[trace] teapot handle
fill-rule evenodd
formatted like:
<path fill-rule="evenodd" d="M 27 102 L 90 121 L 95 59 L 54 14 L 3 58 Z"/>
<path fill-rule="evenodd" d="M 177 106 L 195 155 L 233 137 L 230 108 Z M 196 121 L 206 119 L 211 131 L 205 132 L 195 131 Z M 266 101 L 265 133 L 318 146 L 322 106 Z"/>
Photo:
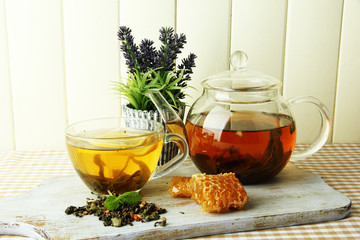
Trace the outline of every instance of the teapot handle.
<path fill-rule="evenodd" d="M 316 98 L 308 96 L 301 96 L 303 97 L 299 97 L 293 98 L 288 101 L 290 106 L 301 103 L 311 103 L 315 105 L 319 111 L 320 112 L 321 120 L 321 124 L 320 131 L 314 141 L 306 148 L 302 150 L 293 153 L 291 158 L 296 160 L 297 159 L 303 159 L 313 154 L 319 150 L 326 142 L 330 132 L 330 121 L 329 112 L 325 105 L 319 100 Z"/>
<path fill-rule="evenodd" d="M 162 165 L 157 167 L 155 173 L 152 177 L 152 179 L 155 179 L 163 176 L 168 174 L 174 170 L 178 167 L 187 159 L 189 152 L 188 144 L 187 143 L 185 139 L 181 136 L 177 134 L 171 133 L 166 133 L 165 138 L 165 144 L 171 143 L 172 142 L 176 144 L 179 148 L 179 153 L 169 161 L 166 163 Z"/>

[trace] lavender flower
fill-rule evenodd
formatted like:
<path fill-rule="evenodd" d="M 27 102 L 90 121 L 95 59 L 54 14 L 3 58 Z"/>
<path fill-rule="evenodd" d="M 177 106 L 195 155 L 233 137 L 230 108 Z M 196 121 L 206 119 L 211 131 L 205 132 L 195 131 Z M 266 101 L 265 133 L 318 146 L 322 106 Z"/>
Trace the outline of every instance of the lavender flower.
<path fill-rule="evenodd" d="M 141 86 L 151 83 L 155 86 L 160 86 L 161 92 L 168 101 L 172 101 L 175 109 L 185 104 L 179 100 L 184 98 L 185 96 L 181 90 L 187 86 L 187 81 L 191 81 L 191 75 L 195 66 L 196 55 L 192 53 L 189 54 L 187 58 L 183 59 L 176 69 L 176 63 L 177 57 L 181 52 L 187 42 L 185 34 L 177 35 L 172 27 L 163 27 L 159 30 L 160 34 L 159 39 L 162 44 L 158 50 L 153 46 L 154 42 L 148 39 L 143 39 L 138 47 L 134 42 L 134 39 L 131 33 L 131 29 L 125 26 L 121 26 L 118 32 L 118 36 L 121 43 L 121 50 L 123 52 L 131 79 L 135 80 L 145 76 L 149 79 L 143 79 L 143 83 Z M 126 86 L 120 84 L 122 91 L 127 92 L 126 97 L 133 100 L 136 99 L 140 102 L 147 101 L 146 98 L 141 97 L 142 100 L 137 99 L 140 95 L 138 94 L 140 90 L 133 94 L 130 90 L 135 87 Z M 154 83 L 152 80 L 156 77 L 160 78 L 158 83 Z M 149 109 L 141 109 L 145 110 Z"/>
<path fill-rule="evenodd" d="M 158 52 L 158 55 L 161 60 L 161 64 L 163 68 L 163 71 L 169 71 L 174 69 L 174 66 L 176 58 L 176 54 L 175 47 L 176 49 L 174 32 L 173 28 L 164 28 L 164 27 L 160 29 L 160 35 L 159 39 L 163 44 Z"/>
<path fill-rule="evenodd" d="M 131 33 L 131 29 L 125 26 L 121 26 L 118 32 L 118 37 L 122 44 L 121 45 L 121 50 L 123 51 L 125 59 L 126 59 L 126 64 L 131 72 L 134 72 L 139 66 L 139 64 L 137 60 L 139 55 L 139 53 L 138 46 L 134 43 L 134 39 Z"/>
<path fill-rule="evenodd" d="M 139 68 L 140 72 L 147 72 L 148 70 L 156 68 L 155 64 L 157 63 L 157 53 L 154 46 L 153 45 L 154 42 L 150 40 L 146 39 L 145 39 L 141 41 L 140 48 L 140 54 L 138 60 L 139 64 Z"/>

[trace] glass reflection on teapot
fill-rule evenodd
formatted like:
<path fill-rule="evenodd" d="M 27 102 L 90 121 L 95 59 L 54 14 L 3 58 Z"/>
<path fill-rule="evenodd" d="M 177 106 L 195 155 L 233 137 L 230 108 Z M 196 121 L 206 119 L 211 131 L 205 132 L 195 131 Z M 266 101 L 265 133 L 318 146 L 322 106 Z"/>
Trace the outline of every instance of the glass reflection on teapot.
<path fill-rule="evenodd" d="M 300 97 L 287 102 L 282 99 L 280 92 L 281 82 L 277 79 L 264 74 L 246 69 L 247 57 L 245 53 L 238 51 L 232 55 L 231 62 L 235 70 L 224 72 L 208 78 L 201 83 L 204 88 L 202 96 L 196 100 L 189 112 L 186 122 L 186 128 L 191 159 L 201 172 L 212 174 L 234 172 L 242 183 L 247 184 L 263 182 L 277 175 L 287 164 L 291 156 L 301 158 L 308 156 L 320 149 L 326 141 L 329 133 L 330 125 L 329 115 L 325 106 L 317 99 L 310 97 Z M 294 119 L 289 106 L 302 102 L 311 103 L 318 107 L 321 114 L 322 125 L 319 135 L 309 147 L 300 152 L 294 153 L 296 138 L 296 127 Z"/>

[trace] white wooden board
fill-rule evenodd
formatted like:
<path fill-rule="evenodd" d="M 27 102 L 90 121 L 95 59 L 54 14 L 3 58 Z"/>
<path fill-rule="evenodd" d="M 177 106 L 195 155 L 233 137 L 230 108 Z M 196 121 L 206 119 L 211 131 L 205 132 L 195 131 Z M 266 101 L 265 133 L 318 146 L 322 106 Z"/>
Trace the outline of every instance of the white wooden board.
<path fill-rule="evenodd" d="M 186 34 L 187 39 L 187 43 L 184 48 L 183 52 L 179 58 L 179 60 L 187 56 L 191 52 L 197 55 L 195 62 L 196 67 L 193 69 L 192 80 L 188 82 L 188 86 L 194 87 L 186 89 L 185 94 L 189 95 L 185 98 L 185 102 L 190 106 L 202 93 L 201 81 L 210 76 L 228 69 L 229 65 L 230 49 L 230 32 L 231 10 L 231 1 L 227 0 L 183 0 L 177 2 L 177 32 Z"/>
<path fill-rule="evenodd" d="M 280 79 L 284 82 L 283 92 L 286 99 L 302 95 L 311 95 L 320 99 L 328 108 L 333 119 L 331 142 L 360 142 L 360 127 L 356 122 L 360 115 L 360 109 L 352 104 L 360 101 L 357 91 L 359 87 L 360 61 L 359 0 L 287 0 L 149 0 L 52 0 L 0 0 L 0 112 L 2 116 L 0 123 L 1 140 L 0 147 L 1 151 L 57 148 L 63 146 L 63 130 L 66 123 L 94 117 L 115 116 L 120 114 L 120 99 L 112 90 L 111 81 L 117 81 L 120 76 L 126 77 L 126 66 L 119 49 L 119 42 L 116 35 L 119 25 L 126 25 L 132 28 L 136 42 L 146 37 L 157 40 L 160 26 L 173 26 L 178 33 L 186 33 L 188 40 L 184 52 L 185 57 L 190 51 L 198 55 L 192 81 L 188 84 L 195 88 L 186 89 L 186 103 L 190 105 L 199 97 L 202 91 L 200 83 L 204 78 L 229 68 L 229 55 L 236 50 L 245 50 L 249 57 L 248 68 L 261 71 Z M 298 132 L 298 143 L 310 143 L 316 135 L 319 124 L 317 110 L 304 105 L 294 109 Z"/>
<path fill-rule="evenodd" d="M 63 0 L 63 7 L 64 36 L 65 56 L 67 109 L 69 123 L 94 118 L 119 116 L 120 110 L 120 98 L 112 89 L 113 85 L 112 82 L 119 80 L 119 43 L 117 39 L 118 23 L 118 1 L 114 0 L 109 1 L 93 0 Z"/>
<path fill-rule="evenodd" d="M 0 131 L 2 134 L 0 141 L 1 150 L 12 150 L 14 146 L 14 140 L 13 117 L 12 106 L 10 77 L 9 64 L 9 57 L 7 36 L 7 32 L 5 8 L 5 0 L 0 0 L 0 63 L 0 112 L 2 117 L 0 119 Z"/>
<path fill-rule="evenodd" d="M 339 61 L 338 79 L 336 99 L 334 125 L 333 142 L 340 142 L 345 143 L 356 142 L 360 142 L 360 128 L 357 128 L 360 115 L 360 108 L 358 104 L 360 101 L 360 95 L 359 93 L 360 85 L 360 29 L 359 25 L 360 21 L 360 1 L 356 0 L 348 0 L 344 2 L 344 11 L 342 25 L 342 32 Z"/>
<path fill-rule="evenodd" d="M 233 52 L 239 50 L 245 51 L 249 58 L 247 67 L 253 70 L 260 71 L 282 80 L 283 76 L 284 53 L 286 26 L 287 0 L 257 0 L 253 1 L 243 0 L 234 0 L 232 7 L 232 16 L 231 51 Z"/>
<path fill-rule="evenodd" d="M 30 1 L 22 0 L 5 1 L 8 39 L 9 62 L 10 68 L 14 125 L 15 129 L 14 134 L 17 149 L 43 148 L 49 148 L 63 146 L 64 138 L 63 130 L 65 125 L 66 117 L 64 86 L 64 68 L 62 20 L 61 1 L 34 0 Z"/>
<path fill-rule="evenodd" d="M 143 237 L 157 239 L 174 239 L 242 231 L 336 220 L 346 217 L 350 210 L 351 202 L 349 198 L 331 188 L 318 176 L 299 169 L 294 164 L 289 164 L 276 178 L 265 184 L 244 186 L 250 199 L 243 210 L 220 214 L 210 213 L 202 213 L 200 206 L 190 199 L 178 198 L 172 198 L 167 192 L 168 188 L 167 184 L 172 176 L 168 176 L 149 182 L 141 192 L 145 201 L 157 203 L 161 207 L 166 208 L 168 212 L 162 215 L 167 218 L 168 225 L 164 227 L 154 227 L 154 222 L 143 223 L 135 221 L 134 226 L 125 226 L 120 228 L 106 227 L 93 216 L 86 216 L 79 218 L 72 215 L 66 215 L 64 211 L 69 205 L 81 206 L 85 205 L 86 197 L 95 198 L 76 175 L 71 175 L 52 178 L 45 181 L 37 188 L 20 196 L 0 200 L 1 211 L 0 224 L 0 232 L 7 233 L 16 232 L 19 227 L 30 229 L 26 224 L 37 225 L 37 231 L 42 233 L 42 238 L 39 234 L 38 239 L 49 239 L 48 235 L 54 239 L 134 239 Z M 192 162 L 186 162 L 171 175 L 190 176 L 197 171 Z M 16 224 L 7 224 L 3 222 L 11 222 Z"/>
<path fill-rule="evenodd" d="M 119 0 L 119 18 L 120 26 L 126 26 L 130 28 L 136 44 L 139 45 L 144 38 L 154 41 L 154 45 L 158 50 L 161 44 L 159 38 L 159 31 L 161 27 L 172 27 L 176 30 L 175 17 L 175 13 L 176 9 L 174 0 L 155 0 L 151 1 L 145 0 L 134 0 L 130 1 L 126 0 Z M 121 78 L 126 81 L 127 75 L 127 67 L 125 63 L 125 58 L 123 57 L 123 53 L 122 51 L 120 56 L 121 62 L 120 69 L 121 67 Z"/>
<path fill-rule="evenodd" d="M 341 26 L 342 10 L 342 1 L 334 0 L 305 0 L 301 1 L 291 0 L 288 3 L 288 9 L 286 39 L 284 70 L 284 95 L 287 99 L 299 96 L 312 96 L 320 99 L 329 110 L 331 118 L 333 116 L 334 110 L 338 57 Z M 295 118 L 297 121 L 297 141 L 303 143 L 311 143 L 317 135 L 320 124 L 319 116 L 316 110 L 304 105 L 295 109 Z"/>

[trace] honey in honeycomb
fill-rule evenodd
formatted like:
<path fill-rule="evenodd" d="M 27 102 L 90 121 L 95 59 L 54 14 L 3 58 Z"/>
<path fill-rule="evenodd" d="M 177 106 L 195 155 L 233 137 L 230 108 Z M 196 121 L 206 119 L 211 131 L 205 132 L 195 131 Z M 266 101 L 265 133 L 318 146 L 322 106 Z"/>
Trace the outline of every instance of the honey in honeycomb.
<path fill-rule="evenodd" d="M 170 188 L 169 190 L 169 194 L 174 197 L 191 197 L 192 193 L 191 192 L 191 186 L 188 186 L 189 183 L 191 179 L 191 177 L 186 177 L 174 176 L 169 184 Z"/>
<path fill-rule="evenodd" d="M 225 173 L 223 174 L 214 175 L 198 174 L 194 175 L 191 177 L 174 177 L 169 184 L 170 187 L 169 192 L 170 195 L 176 197 L 190 197 L 202 206 L 202 212 L 227 212 L 231 209 L 235 209 L 239 210 L 243 208 L 248 199 L 247 194 L 243 186 L 236 177 L 234 173 Z"/>

